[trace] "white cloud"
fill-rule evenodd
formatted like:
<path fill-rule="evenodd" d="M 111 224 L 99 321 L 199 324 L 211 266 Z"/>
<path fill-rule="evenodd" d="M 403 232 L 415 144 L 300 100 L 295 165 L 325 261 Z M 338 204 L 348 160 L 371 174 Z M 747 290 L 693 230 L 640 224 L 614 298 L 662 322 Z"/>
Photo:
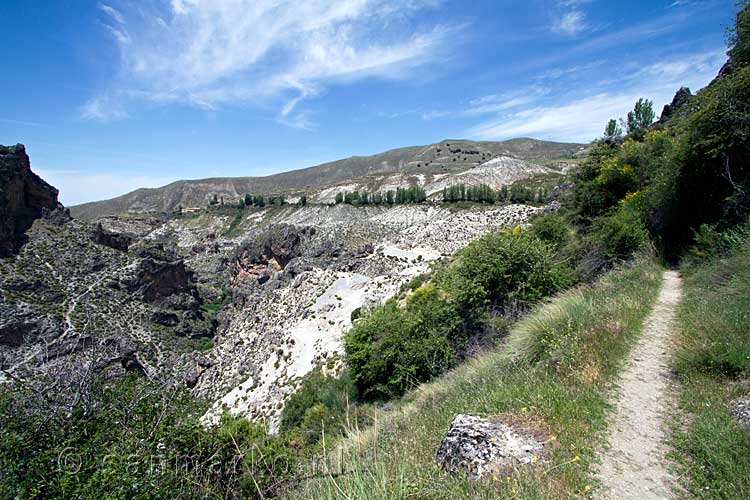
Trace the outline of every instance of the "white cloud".
<path fill-rule="evenodd" d="M 109 93 L 104 93 L 96 96 L 89 100 L 85 105 L 81 107 L 80 112 L 81 116 L 86 119 L 104 122 L 123 119 L 128 117 L 127 111 L 123 107 L 121 99 L 115 95 L 114 97 Z"/>
<path fill-rule="evenodd" d="M 584 12 L 578 9 L 574 9 L 564 13 L 554 22 L 552 28 L 555 32 L 569 36 L 575 36 L 587 29 L 586 16 Z"/>
<path fill-rule="evenodd" d="M 157 103 L 182 103 L 211 109 L 235 103 L 275 106 L 280 120 L 295 123 L 303 119 L 293 116 L 301 102 L 317 95 L 330 85 L 368 78 L 400 79 L 408 76 L 409 70 L 445 56 L 445 42 L 459 27 L 452 25 L 434 25 L 415 30 L 408 20 L 425 10 L 437 6 L 436 0 L 309 0 L 302 2 L 287 0 L 171 0 L 168 12 L 131 9 L 123 15 L 102 3 L 101 8 L 112 18 L 117 18 L 111 9 L 124 21 L 108 28 L 120 48 L 122 64 L 120 78 L 102 95 L 94 96 L 84 109 L 83 117 L 98 119 L 107 114 L 106 104 L 116 105 L 112 116 L 117 119 L 130 100 L 145 100 Z"/>
<path fill-rule="evenodd" d="M 592 87 L 587 94 L 569 97 L 528 108 L 511 109 L 506 113 L 499 113 L 469 130 L 466 135 L 473 138 L 492 140 L 526 136 L 553 140 L 587 142 L 599 136 L 609 119 L 625 116 L 638 98 L 645 97 L 654 101 L 655 112 L 659 113 L 663 105 L 671 101 L 677 89 L 685 84 L 695 91 L 706 85 L 715 76 L 725 57 L 722 49 L 693 55 L 674 56 L 673 60 L 683 62 L 659 63 L 647 66 L 640 70 L 621 73 L 614 84 L 607 82 L 607 89 Z M 620 71 L 629 71 L 628 67 Z"/>
<path fill-rule="evenodd" d="M 447 110 L 435 110 L 418 112 L 422 119 L 426 120 L 449 117 L 453 118 L 466 117 L 496 113 L 525 106 L 534 103 L 549 92 L 549 89 L 541 86 L 533 85 L 528 87 L 511 91 L 495 94 L 486 95 L 471 100 L 464 106 L 459 109 Z M 403 113 L 399 113 L 390 117 L 396 118 L 403 115 Z"/>
<path fill-rule="evenodd" d="M 125 22 L 123 15 L 116 9 L 109 5 L 100 2 L 99 6 L 101 10 L 112 18 L 116 23 L 120 24 L 124 24 Z"/>
<path fill-rule="evenodd" d="M 131 175 L 123 173 L 103 173 L 93 174 L 75 170 L 71 170 L 35 168 L 34 171 L 46 181 L 60 190 L 59 200 L 66 206 L 70 206 L 92 201 L 112 198 L 129 192 L 139 188 L 150 187 L 159 187 L 177 180 L 178 177 L 138 175 Z"/>

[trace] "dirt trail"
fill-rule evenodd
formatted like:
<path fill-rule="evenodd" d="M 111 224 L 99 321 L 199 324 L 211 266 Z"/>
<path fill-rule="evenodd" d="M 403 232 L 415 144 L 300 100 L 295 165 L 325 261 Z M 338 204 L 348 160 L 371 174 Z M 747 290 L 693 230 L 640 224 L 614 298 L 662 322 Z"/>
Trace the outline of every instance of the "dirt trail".
<path fill-rule="evenodd" d="M 618 399 L 610 421 L 609 448 L 602 452 L 602 463 L 598 471 L 598 477 L 604 487 L 600 497 L 615 500 L 627 500 L 670 499 L 674 497 L 673 488 L 674 478 L 668 470 L 667 447 L 665 443 L 667 436 L 666 419 L 674 407 L 669 366 L 672 347 L 671 338 L 675 320 L 676 308 L 681 298 L 681 279 L 677 271 L 667 271 L 664 276 L 663 283 L 656 305 L 644 324 L 642 336 L 630 356 L 620 381 Z"/>

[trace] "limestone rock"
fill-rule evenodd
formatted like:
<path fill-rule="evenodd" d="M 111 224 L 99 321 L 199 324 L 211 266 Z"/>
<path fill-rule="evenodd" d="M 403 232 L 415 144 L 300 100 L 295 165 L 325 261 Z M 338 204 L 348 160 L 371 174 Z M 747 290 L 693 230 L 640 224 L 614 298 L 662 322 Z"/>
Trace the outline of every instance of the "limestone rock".
<path fill-rule="evenodd" d="M 436 464 L 445 471 L 452 473 L 462 470 L 475 479 L 481 479 L 502 474 L 521 465 L 541 463 L 543 461 L 544 443 L 527 430 L 516 428 L 501 422 L 496 422 L 473 415 L 458 414 L 454 418 L 448 431 L 440 445 L 436 457 Z"/>

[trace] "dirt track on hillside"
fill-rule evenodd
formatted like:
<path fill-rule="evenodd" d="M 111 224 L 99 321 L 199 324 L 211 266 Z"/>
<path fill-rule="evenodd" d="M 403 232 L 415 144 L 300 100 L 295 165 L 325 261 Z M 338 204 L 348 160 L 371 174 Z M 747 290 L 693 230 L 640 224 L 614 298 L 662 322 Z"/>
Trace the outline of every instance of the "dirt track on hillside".
<path fill-rule="evenodd" d="M 642 335 L 629 357 L 619 383 L 618 399 L 610 418 L 610 433 L 608 447 L 602 453 L 602 462 L 597 475 L 604 488 L 596 497 L 617 500 L 671 499 L 675 496 L 673 490 L 675 479 L 669 471 L 667 440 L 668 432 L 666 421 L 676 408 L 669 367 L 672 349 L 672 335 L 675 324 L 676 310 L 682 295 L 680 275 L 675 271 L 666 271 L 657 302 L 645 323 Z"/>

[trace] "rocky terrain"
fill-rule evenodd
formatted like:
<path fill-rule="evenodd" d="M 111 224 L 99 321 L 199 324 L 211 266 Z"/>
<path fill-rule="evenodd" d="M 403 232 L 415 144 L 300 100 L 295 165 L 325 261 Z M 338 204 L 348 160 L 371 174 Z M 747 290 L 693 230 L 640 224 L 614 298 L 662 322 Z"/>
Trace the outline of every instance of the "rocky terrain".
<path fill-rule="evenodd" d="M 492 184 L 495 188 L 542 173 L 555 173 L 578 161 L 586 153 L 587 145 L 540 141 L 532 139 L 515 139 L 501 142 L 488 142 L 457 140 L 445 140 L 431 145 L 402 148 L 371 156 L 353 157 L 299 170 L 263 177 L 218 178 L 180 181 L 156 189 L 140 189 L 116 198 L 71 207 L 72 214 L 78 218 L 92 220 L 98 217 L 126 212 L 170 212 L 180 207 L 205 207 L 214 196 L 227 202 L 235 202 L 247 193 L 261 194 L 265 196 L 285 194 L 290 198 L 305 193 L 309 199 L 325 202 L 332 201 L 338 191 L 344 190 L 365 189 L 372 191 L 394 189 L 399 186 L 422 185 L 432 194 L 442 188 L 454 175 L 466 173 L 460 182 Z"/>
<path fill-rule="evenodd" d="M 58 201 L 58 191 L 30 170 L 30 162 L 23 145 L 9 146 L 11 147 L 0 146 L 0 257 L 8 256 L 16 252 L 26 239 L 25 233 L 31 226 L 34 220 L 58 210 L 62 213 L 62 206 Z M 66 214 L 58 214 L 64 219 Z"/>
<path fill-rule="evenodd" d="M 406 283 L 489 230 L 523 223 L 540 208 L 523 205 L 477 205 L 460 208 L 433 203 L 390 207 L 313 204 L 239 208 L 220 206 L 195 212 L 159 215 L 124 213 L 85 221 L 66 217 L 57 203 L 55 190 L 33 175 L 22 147 L 6 148 L 25 161 L 6 162 L 3 171 L 23 180 L 4 192 L 2 210 L 29 226 L 15 247 L 17 254 L 0 261 L 0 381 L 20 384 L 46 381 L 41 386 L 65 403 L 75 398 L 96 373 L 114 377 L 132 370 L 168 384 L 185 385 L 209 405 L 203 421 L 214 422 L 224 411 L 268 422 L 275 430 L 284 403 L 303 376 L 318 365 L 331 372 L 341 370 L 342 336 L 364 308 L 398 294 Z M 482 181 L 503 184 L 518 178 L 546 174 L 548 167 L 532 166 L 517 158 L 498 157 L 456 174 L 431 180 L 436 191 L 448 182 Z M 50 197 L 35 196 L 18 203 L 25 181 L 44 187 Z M 325 199 L 328 188 L 316 191 L 321 202 Z"/>

